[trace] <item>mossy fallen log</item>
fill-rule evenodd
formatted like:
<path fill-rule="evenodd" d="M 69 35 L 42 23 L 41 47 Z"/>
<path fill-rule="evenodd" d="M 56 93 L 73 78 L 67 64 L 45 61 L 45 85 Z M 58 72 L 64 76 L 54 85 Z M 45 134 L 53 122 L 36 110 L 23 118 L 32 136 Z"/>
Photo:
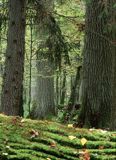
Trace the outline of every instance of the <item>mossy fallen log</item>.
<path fill-rule="evenodd" d="M 4 115 L 0 114 L 0 160 L 76 160 L 80 159 L 85 160 L 115 160 L 116 158 L 116 132 L 112 132 L 104 131 L 100 129 L 97 130 L 93 129 L 85 129 L 73 128 L 72 125 L 65 126 L 55 122 L 43 121 L 38 121 L 27 119 L 23 119 L 19 117 L 8 117 Z"/>

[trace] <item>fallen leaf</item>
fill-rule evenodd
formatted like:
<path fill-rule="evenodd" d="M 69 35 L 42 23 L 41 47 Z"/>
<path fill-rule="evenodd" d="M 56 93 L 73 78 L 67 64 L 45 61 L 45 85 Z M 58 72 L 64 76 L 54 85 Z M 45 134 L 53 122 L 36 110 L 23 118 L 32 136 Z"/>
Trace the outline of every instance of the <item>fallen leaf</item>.
<path fill-rule="evenodd" d="M 80 156 L 79 157 L 80 159 L 85 160 L 90 160 L 90 154 L 88 150 L 81 150 L 83 151 L 79 151 Z"/>
<path fill-rule="evenodd" d="M 84 159 L 85 160 L 90 160 L 90 153 L 87 151 L 86 151 L 83 157 Z"/>
<path fill-rule="evenodd" d="M 34 138 L 38 136 L 39 134 L 37 130 L 36 132 L 33 128 L 30 132 L 31 136 L 31 138 Z"/>
<path fill-rule="evenodd" d="M 83 146 L 87 143 L 87 139 L 83 138 L 81 139 L 81 143 Z"/>
<path fill-rule="evenodd" d="M 6 146 L 7 149 L 10 149 L 10 146 Z"/>
<path fill-rule="evenodd" d="M 56 142 L 54 141 L 53 140 L 50 144 L 51 147 L 56 147 Z"/>
<path fill-rule="evenodd" d="M 73 152 L 74 154 L 78 154 L 78 152 L 76 151 Z"/>
<path fill-rule="evenodd" d="M 25 119 L 23 119 L 22 118 L 21 123 L 24 123 L 25 121 Z"/>
<path fill-rule="evenodd" d="M 100 150 L 104 149 L 104 146 L 99 146 L 99 149 L 102 149 Z"/>
<path fill-rule="evenodd" d="M 7 156 L 9 154 L 7 153 L 2 153 L 2 155 Z"/>
<path fill-rule="evenodd" d="M 68 124 L 68 128 L 73 128 L 73 124 Z"/>
<path fill-rule="evenodd" d="M 74 136 L 68 136 L 69 139 L 72 140 L 73 140 L 77 138 Z"/>

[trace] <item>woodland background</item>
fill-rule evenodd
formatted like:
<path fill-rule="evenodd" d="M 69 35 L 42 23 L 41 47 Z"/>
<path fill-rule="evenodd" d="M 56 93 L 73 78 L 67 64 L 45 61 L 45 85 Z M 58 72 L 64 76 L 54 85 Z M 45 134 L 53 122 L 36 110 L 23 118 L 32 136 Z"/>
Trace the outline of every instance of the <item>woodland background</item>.
<path fill-rule="evenodd" d="M 0 160 L 7 160 L 62 160 L 116 160 L 116 4 L 115 0 L 26 0 L 0 0 L 0 98 Z"/>
<path fill-rule="evenodd" d="M 29 117 L 33 119 L 53 119 L 65 123 L 73 123 L 77 126 L 82 127 L 89 127 L 102 128 L 114 130 L 116 129 L 116 97 L 115 99 L 116 93 L 116 45 L 115 41 L 116 35 L 116 26 L 115 24 L 116 16 L 115 12 L 116 4 L 114 0 L 98 1 L 89 0 L 85 1 L 77 0 L 50 0 L 30 0 L 26 1 L 18 0 L 0 0 L 0 67 L 1 101 L 0 112 L 9 115 Z"/>

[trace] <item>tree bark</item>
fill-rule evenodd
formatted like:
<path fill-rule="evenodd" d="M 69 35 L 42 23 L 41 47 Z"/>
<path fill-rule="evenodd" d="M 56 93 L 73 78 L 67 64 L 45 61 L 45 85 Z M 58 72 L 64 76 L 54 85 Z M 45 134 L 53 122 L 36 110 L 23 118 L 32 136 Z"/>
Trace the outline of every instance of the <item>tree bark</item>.
<path fill-rule="evenodd" d="M 56 105 L 58 108 L 59 102 L 59 71 L 56 71 Z"/>
<path fill-rule="evenodd" d="M 109 4 L 111 1 L 111 6 L 110 4 L 111 10 L 110 8 L 111 12 L 111 14 L 110 18 L 111 16 L 110 22 L 112 27 L 112 31 L 111 33 L 112 37 L 111 38 L 113 47 L 112 48 L 112 56 L 113 60 L 112 73 L 113 77 L 112 75 L 112 101 L 111 116 L 111 120 L 110 129 L 112 130 L 116 130 L 116 26 L 115 28 L 116 22 L 116 12 L 114 7 L 113 7 L 116 3 L 115 4 L 115 0 L 109 0 Z"/>
<path fill-rule="evenodd" d="M 61 96 L 60 105 L 62 105 L 63 106 L 65 101 L 66 91 L 66 71 L 63 71 L 63 78 L 62 87 L 61 92 L 62 90 L 61 95 Z"/>
<path fill-rule="evenodd" d="M 76 77 L 75 78 L 73 86 L 72 84 L 71 92 L 68 104 L 68 108 L 67 109 L 69 113 L 73 110 L 76 103 L 77 98 L 77 94 L 76 93 L 77 87 L 79 83 L 80 77 L 81 68 L 83 67 L 80 66 L 78 67 L 77 68 Z"/>
<path fill-rule="evenodd" d="M 40 49 L 37 54 L 37 73 L 38 71 L 37 80 L 36 99 L 36 105 L 32 110 L 31 114 L 31 118 L 38 119 L 45 119 L 50 118 L 55 115 L 55 110 L 54 97 L 55 99 L 54 90 L 54 64 L 51 59 L 50 57 L 50 53 L 52 52 L 50 47 L 47 46 L 47 42 L 50 35 L 48 26 L 50 21 L 50 19 L 49 15 L 43 17 L 43 14 L 47 13 L 51 14 L 51 13 L 53 9 L 53 1 L 44 1 L 40 4 L 42 5 L 41 9 L 39 5 L 37 8 L 37 18 L 38 24 L 37 29 L 38 37 L 40 38 L 41 42 L 39 43 L 39 47 Z"/>
<path fill-rule="evenodd" d="M 40 54 L 39 52 L 38 57 L 39 55 L 37 62 L 37 72 L 38 70 L 37 80 L 36 85 L 37 83 L 36 94 L 36 107 L 32 109 L 31 116 L 31 118 L 38 119 L 46 119 L 54 115 L 55 115 L 55 111 L 54 96 L 54 75 L 53 64 L 51 64 L 51 63 L 48 57 L 47 57 L 48 55 L 47 54 L 45 58 L 45 53 Z"/>
<path fill-rule="evenodd" d="M 24 57 L 25 33 L 25 5 L 26 1 L 24 0 L 9 0 L 9 20 L 8 37 L 7 48 L 6 52 L 5 69 L 3 80 L 3 85 L 1 103 L 1 107 L 0 111 L 3 112 L 8 115 L 23 115 L 23 82 L 24 62 Z"/>
<path fill-rule="evenodd" d="M 108 26 L 109 19 L 106 13 L 105 12 L 105 4 L 99 0 L 91 0 L 91 2 L 87 4 L 86 13 L 86 26 L 85 41 L 84 52 L 83 73 L 83 85 L 82 104 L 82 108 L 79 117 L 79 123 L 87 127 L 104 128 L 109 128 L 110 126 L 111 103 L 111 86 L 112 56 L 112 46 L 109 37 L 109 35 L 106 30 L 107 24 Z M 102 15 L 100 14 L 105 13 Z"/>
<path fill-rule="evenodd" d="M 113 75 L 112 90 L 112 101 L 111 116 L 111 120 L 110 129 L 112 130 L 116 130 L 116 46 L 114 46 L 113 57 Z"/>

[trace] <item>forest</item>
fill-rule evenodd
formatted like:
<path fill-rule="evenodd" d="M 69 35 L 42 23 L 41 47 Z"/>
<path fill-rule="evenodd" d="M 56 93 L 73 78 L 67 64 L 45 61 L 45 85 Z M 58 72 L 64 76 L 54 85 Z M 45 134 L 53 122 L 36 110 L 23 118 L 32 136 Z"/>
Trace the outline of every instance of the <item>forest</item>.
<path fill-rule="evenodd" d="M 116 160 L 116 1 L 114 0 L 0 0 L 0 160 Z"/>

